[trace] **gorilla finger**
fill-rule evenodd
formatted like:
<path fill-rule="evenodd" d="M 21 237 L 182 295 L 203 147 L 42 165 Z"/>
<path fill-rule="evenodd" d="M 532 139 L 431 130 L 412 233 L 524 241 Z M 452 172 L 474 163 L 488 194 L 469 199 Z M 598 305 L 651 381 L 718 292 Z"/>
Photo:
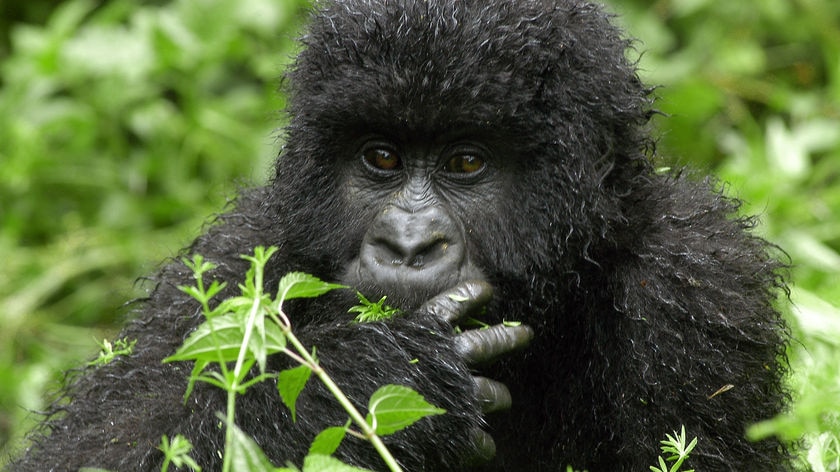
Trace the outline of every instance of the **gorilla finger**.
<path fill-rule="evenodd" d="M 421 310 L 432 315 L 437 318 L 453 324 L 470 313 L 476 311 L 488 303 L 492 297 L 493 288 L 488 282 L 477 280 L 462 282 L 452 288 L 441 293 L 428 301 L 422 306 Z"/>
<path fill-rule="evenodd" d="M 476 385 L 476 394 L 483 413 L 490 413 L 510 409 L 512 402 L 511 394 L 505 384 L 483 377 L 477 376 L 472 378 Z"/>
<path fill-rule="evenodd" d="M 468 365 L 476 364 L 491 361 L 504 354 L 526 347 L 530 342 L 534 335 L 533 329 L 528 325 L 512 326 L 496 325 L 485 329 L 471 330 L 457 335 L 455 339 L 456 349 Z"/>
<path fill-rule="evenodd" d="M 485 463 L 491 460 L 496 455 L 496 446 L 492 437 L 484 431 L 480 429 L 474 429 L 471 433 L 471 438 L 474 448 L 474 455 L 469 462 L 468 466 L 477 466 Z"/>

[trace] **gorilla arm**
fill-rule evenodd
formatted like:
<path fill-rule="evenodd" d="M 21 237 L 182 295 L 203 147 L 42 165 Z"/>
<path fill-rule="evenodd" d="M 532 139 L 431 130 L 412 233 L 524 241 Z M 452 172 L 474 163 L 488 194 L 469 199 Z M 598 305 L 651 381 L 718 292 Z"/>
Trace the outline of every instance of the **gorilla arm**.
<path fill-rule="evenodd" d="M 620 413 L 612 413 L 623 443 L 615 448 L 628 454 L 618 460 L 623 464 L 635 464 L 633 454 L 682 425 L 700 440 L 691 462 L 699 470 L 723 470 L 739 456 L 750 457 L 757 470 L 777 470 L 786 466 L 775 458 L 777 441 L 750 443 L 743 435 L 748 424 L 776 415 L 784 393 L 780 380 L 785 370 L 781 363 L 786 327 L 773 305 L 774 289 L 782 284 L 779 272 L 783 265 L 774 259 L 772 246 L 750 233 L 755 220 L 734 217 L 739 203 L 713 190 L 710 182 L 696 182 L 684 177 L 661 177 L 640 197 L 647 205 L 630 204 L 630 225 L 618 247 L 624 248 L 603 258 L 608 278 L 604 285 L 612 294 L 611 306 L 601 306 L 593 341 L 603 357 L 602 392 Z"/>
<path fill-rule="evenodd" d="M 473 377 L 469 369 L 527 346 L 533 334 L 528 326 L 496 326 L 485 329 L 466 331 L 453 336 L 453 325 L 484 306 L 493 294 L 490 286 L 483 282 L 467 281 L 434 297 L 412 313 L 384 322 L 358 324 L 346 322 L 306 326 L 296 332 L 304 345 L 317 347 L 322 366 L 355 404 L 363 405 L 376 388 L 389 384 L 401 384 L 415 389 L 431 403 L 448 411 L 446 415 L 427 418 L 384 440 L 400 462 L 409 470 L 439 470 L 459 467 L 491 458 L 496 450 L 492 438 L 482 431 L 481 414 L 510 407 L 510 396 L 505 385 L 482 377 Z M 290 443 L 299 444 L 298 454 L 302 454 L 310 441 L 323 428 L 343 424 L 347 417 L 335 400 L 319 383 L 311 381 L 298 400 L 298 422 L 293 426 L 266 425 L 250 431 L 268 452 L 277 443 L 277 454 L 288 453 Z M 354 464 L 371 467 L 380 465 L 372 446 L 349 437 L 338 451 L 336 456 Z M 326 305 L 316 309 L 334 306 L 332 301 L 325 300 Z"/>
<path fill-rule="evenodd" d="M 296 320 L 315 319 L 316 310 L 330 309 L 332 321 L 304 324 L 294 332 L 306 346 L 316 347 L 323 367 L 357 406 L 364 407 L 374 390 L 389 383 L 413 387 L 431 403 L 448 411 L 445 415 L 426 418 L 396 434 L 383 439 L 406 470 L 452 470 L 493 456 L 493 441 L 482 429 L 482 413 L 507 407 L 510 402 L 506 387 L 490 380 L 471 376 L 470 367 L 521 348 L 531 339 L 529 327 L 497 327 L 453 335 L 453 324 L 482 306 L 490 297 L 489 285 L 468 281 L 429 301 L 417 311 L 386 322 L 350 323 L 347 313 L 326 299 L 297 313 Z M 216 413 L 225 411 L 225 391 L 200 382 L 186 403 L 182 402 L 190 367 L 183 363 L 161 364 L 161 359 L 173 353 L 178 341 L 175 336 L 160 337 L 166 325 L 170 334 L 187 333 L 198 318 L 182 315 L 195 311 L 194 303 L 168 283 L 160 286 L 141 315 L 120 334 L 139 339 L 134 353 L 103 366 L 86 368 L 73 378 L 58 412 L 48 424 L 50 432 L 14 465 L 16 471 L 62 470 L 95 467 L 111 470 L 159 470 L 163 456 L 156 448 L 163 435 L 185 434 L 195 447 L 190 454 L 206 471 L 220 469 L 225 435 Z M 237 399 L 236 424 L 257 442 L 276 465 L 289 461 L 299 464 L 317 433 L 327 427 L 345 424 L 347 416 L 333 396 L 313 378 L 298 398 L 296 423 L 280 399 L 273 382 L 258 383 Z M 335 455 L 358 466 L 381 469 L 383 464 L 371 444 L 349 436 Z M 269 360 L 271 370 L 281 370 L 293 365 L 279 354 Z"/>

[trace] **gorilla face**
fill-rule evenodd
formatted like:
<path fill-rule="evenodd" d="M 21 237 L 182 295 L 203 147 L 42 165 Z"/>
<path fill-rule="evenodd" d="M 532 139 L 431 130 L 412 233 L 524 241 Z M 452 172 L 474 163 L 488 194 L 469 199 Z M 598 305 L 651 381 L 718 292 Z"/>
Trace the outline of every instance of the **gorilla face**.
<path fill-rule="evenodd" d="M 465 280 L 484 278 L 471 255 L 468 234 L 471 230 L 463 215 L 480 212 L 477 205 L 497 193 L 496 185 L 503 181 L 497 165 L 498 159 L 479 141 L 463 138 L 454 138 L 432 144 L 407 142 L 381 137 L 372 137 L 363 142 L 345 170 L 348 199 L 355 199 L 357 205 L 369 207 L 371 219 L 355 258 L 349 264 L 342 281 L 376 297 L 387 294 L 413 307 L 434 295 Z"/>

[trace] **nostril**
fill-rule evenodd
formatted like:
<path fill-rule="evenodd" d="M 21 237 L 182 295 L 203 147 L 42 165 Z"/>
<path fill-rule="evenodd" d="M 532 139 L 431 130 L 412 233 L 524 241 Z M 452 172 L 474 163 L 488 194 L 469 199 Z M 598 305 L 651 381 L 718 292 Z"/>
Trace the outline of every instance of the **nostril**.
<path fill-rule="evenodd" d="M 422 267 L 427 263 L 431 263 L 445 256 L 446 249 L 449 245 L 448 241 L 442 236 L 436 235 L 426 243 L 419 246 L 412 252 L 408 258 L 408 265 L 415 267 Z"/>
<path fill-rule="evenodd" d="M 404 248 L 389 239 L 382 238 L 378 238 L 370 243 L 375 251 L 374 256 L 376 261 L 380 264 L 397 266 L 403 264 L 406 258 L 406 252 Z"/>
<path fill-rule="evenodd" d="M 403 265 L 409 267 L 420 268 L 445 256 L 447 249 L 450 245 L 448 241 L 438 234 L 427 240 L 407 241 L 401 241 L 379 238 L 371 242 L 376 252 L 375 260 L 379 263 L 385 265 L 399 266 Z"/>

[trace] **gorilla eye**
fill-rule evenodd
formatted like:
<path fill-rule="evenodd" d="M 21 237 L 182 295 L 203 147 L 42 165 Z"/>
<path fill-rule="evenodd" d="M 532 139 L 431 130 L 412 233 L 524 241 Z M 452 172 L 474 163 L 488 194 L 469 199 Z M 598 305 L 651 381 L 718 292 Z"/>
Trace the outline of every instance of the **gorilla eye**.
<path fill-rule="evenodd" d="M 459 174 L 473 174 L 482 170 L 485 168 L 485 163 L 484 159 L 476 155 L 470 154 L 459 154 L 450 158 L 446 163 L 444 167 L 447 172 Z"/>
<path fill-rule="evenodd" d="M 398 170 L 402 164 L 400 159 L 396 153 L 390 150 L 376 147 L 377 148 L 369 148 L 363 151 L 362 156 L 364 160 L 367 164 L 375 169 L 383 171 L 391 171 Z"/>

